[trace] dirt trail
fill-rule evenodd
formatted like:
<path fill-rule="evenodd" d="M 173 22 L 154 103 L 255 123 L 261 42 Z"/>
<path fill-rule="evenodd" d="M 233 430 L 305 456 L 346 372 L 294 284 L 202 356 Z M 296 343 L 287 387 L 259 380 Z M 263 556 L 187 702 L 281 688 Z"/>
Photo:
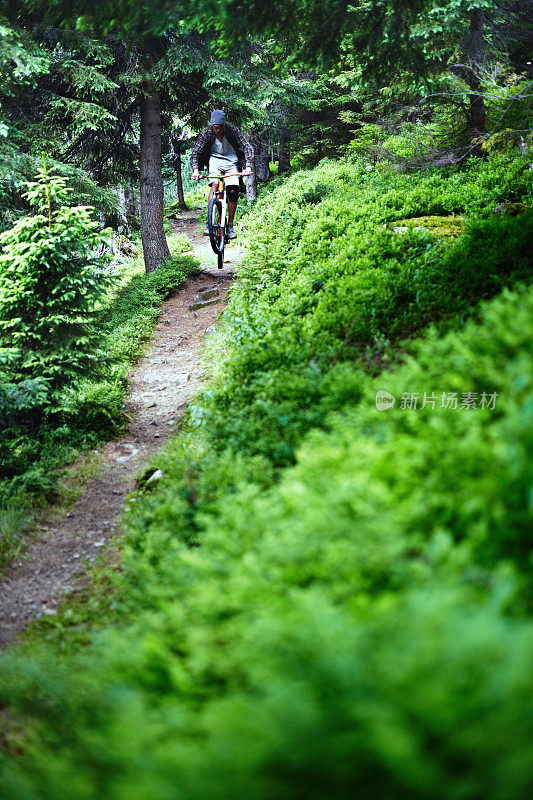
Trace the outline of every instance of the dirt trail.
<path fill-rule="evenodd" d="M 101 446 L 97 451 L 101 466 L 97 476 L 89 481 L 82 494 L 67 514 L 52 510 L 43 515 L 36 527 L 35 536 L 22 558 L 13 563 L 0 582 L 0 649 L 8 644 L 35 618 L 56 613 L 57 606 L 82 578 L 87 568 L 106 547 L 117 531 L 118 517 L 128 493 L 134 488 L 135 476 L 153 453 L 162 446 L 202 382 L 203 373 L 198 359 L 206 338 L 224 304 L 236 267 L 245 252 L 235 244 L 229 248 L 225 268 L 217 271 L 214 256 L 202 234 L 196 211 L 188 211 L 171 221 L 174 230 L 186 233 L 201 264 L 210 268 L 190 278 L 164 305 L 146 353 L 132 373 L 125 409 L 131 421 L 122 438 Z M 207 303 L 192 311 L 188 307 L 199 303 Z"/>

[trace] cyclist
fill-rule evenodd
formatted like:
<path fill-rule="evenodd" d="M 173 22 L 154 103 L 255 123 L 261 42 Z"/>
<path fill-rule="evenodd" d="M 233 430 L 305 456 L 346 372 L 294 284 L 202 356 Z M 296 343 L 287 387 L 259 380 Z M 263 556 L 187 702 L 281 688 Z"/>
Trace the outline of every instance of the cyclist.
<path fill-rule="evenodd" d="M 210 119 L 210 125 L 200 133 L 191 154 L 192 179 L 197 181 L 200 177 L 200 169 L 207 167 L 210 175 L 222 175 L 226 173 L 242 172 L 244 176 L 251 175 L 254 153 L 252 145 L 239 129 L 226 121 L 225 112 L 221 110 L 213 110 Z M 228 200 L 228 239 L 235 239 L 237 235 L 233 227 L 233 223 L 239 195 L 240 179 L 236 176 L 228 177 L 225 182 Z M 212 181 L 209 200 L 213 197 L 216 181 Z M 209 235 L 207 223 L 204 230 L 204 235 Z"/>

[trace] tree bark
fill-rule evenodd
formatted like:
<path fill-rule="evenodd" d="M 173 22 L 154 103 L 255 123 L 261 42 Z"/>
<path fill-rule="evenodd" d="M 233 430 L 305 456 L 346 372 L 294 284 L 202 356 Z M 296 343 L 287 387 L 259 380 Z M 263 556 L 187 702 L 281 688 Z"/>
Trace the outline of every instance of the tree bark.
<path fill-rule="evenodd" d="M 246 184 L 246 194 L 247 202 L 249 203 L 257 199 L 258 194 L 257 187 L 257 183 L 255 165 L 255 158 L 254 163 L 253 171 L 252 175 L 245 178 Z"/>
<path fill-rule="evenodd" d="M 257 180 L 267 183 L 271 176 L 269 165 L 270 157 L 268 143 L 264 138 L 260 137 L 256 142 L 257 146 L 255 148 L 255 167 Z"/>
<path fill-rule="evenodd" d="M 126 218 L 129 230 L 139 230 L 139 206 L 138 199 L 133 186 L 128 184 L 125 188 Z"/>
<path fill-rule="evenodd" d="M 151 89 L 140 95 L 140 191 L 141 213 L 141 237 L 146 273 L 150 272 L 158 268 L 165 260 L 170 259 L 170 253 L 163 226 L 163 212 L 164 206 L 161 153 L 161 128 L 160 97 L 158 91 Z"/>
<path fill-rule="evenodd" d="M 178 208 L 181 210 L 187 210 L 187 206 L 185 202 L 184 196 L 182 175 L 181 154 L 181 145 L 179 141 L 176 144 L 176 159 L 175 163 L 177 186 Z"/>
<path fill-rule="evenodd" d="M 471 68 L 467 82 L 472 92 L 469 97 L 470 111 L 469 127 L 471 141 L 486 133 L 486 111 L 480 76 L 480 67 L 483 60 L 484 51 L 483 44 L 484 15 L 482 9 L 472 9 L 470 17 L 470 32 L 468 48 L 468 53 L 471 63 Z"/>
<path fill-rule="evenodd" d="M 468 130 L 470 142 L 474 142 L 475 147 L 473 151 L 481 156 L 482 152 L 476 141 L 486 133 L 486 110 L 480 74 L 482 63 L 484 59 L 484 13 L 482 9 L 477 8 L 470 10 L 470 26 L 468 35 L 462 49 L 464 63 L 451 65 L 450 69 L 465 81 L 470 90 L 468 107 L 466 111 Z"/>
<path fill-rule="evenodd" d="M 278 175 L 282 174 L 290 169 L 290 135 L 288 129 L 282 126 L 280 133 L 279 155 L 278 166 Z"/>

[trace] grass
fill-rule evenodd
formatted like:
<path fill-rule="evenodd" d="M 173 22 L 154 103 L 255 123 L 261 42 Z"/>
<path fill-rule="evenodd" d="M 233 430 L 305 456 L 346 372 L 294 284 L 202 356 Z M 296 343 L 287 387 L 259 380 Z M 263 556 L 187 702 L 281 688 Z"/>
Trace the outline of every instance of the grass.
<path fill-rule="evenodd" d="M 0 505 L 0 574 L 3 567 L 19 555 L 24 545 L 24 535 L 33 518 L 31 511 L 13 502 L 5 501 Z"/>

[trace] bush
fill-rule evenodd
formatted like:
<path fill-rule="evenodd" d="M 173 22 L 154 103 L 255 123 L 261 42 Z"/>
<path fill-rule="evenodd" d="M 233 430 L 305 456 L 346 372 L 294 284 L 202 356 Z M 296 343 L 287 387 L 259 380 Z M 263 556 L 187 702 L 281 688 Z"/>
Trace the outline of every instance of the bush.
<path fill-rule="evenodd" d="M 10 379 L 15 383 L 29 379 L 39 381 L 49 389 L 47 404 L 49 410 L 56 410 L 59 390 L 84 376 L 99 369 L 102 355 L 98 350 L 102 335 L 96 324 L 99 303 L 107 290 L 108 280 L 102 272 L 103 261 L 93 254 L 102 238 L 97 223 L 91 219 L 90 208 L 83 206 L 72 207 L 57 205 L 65 201 L 69 191 L 63 179 L 48 175 L 45 166 L 35 182 L 28 184 L 27 200 L 37 202 L 39 214 L 19 220 L 12 229 L 0 234 L 0 275 L 3 281 L 0 296 L 0 348 L 10 348 L 18 353 L 17 364 L 12 358 L 9 369 Z"/>

